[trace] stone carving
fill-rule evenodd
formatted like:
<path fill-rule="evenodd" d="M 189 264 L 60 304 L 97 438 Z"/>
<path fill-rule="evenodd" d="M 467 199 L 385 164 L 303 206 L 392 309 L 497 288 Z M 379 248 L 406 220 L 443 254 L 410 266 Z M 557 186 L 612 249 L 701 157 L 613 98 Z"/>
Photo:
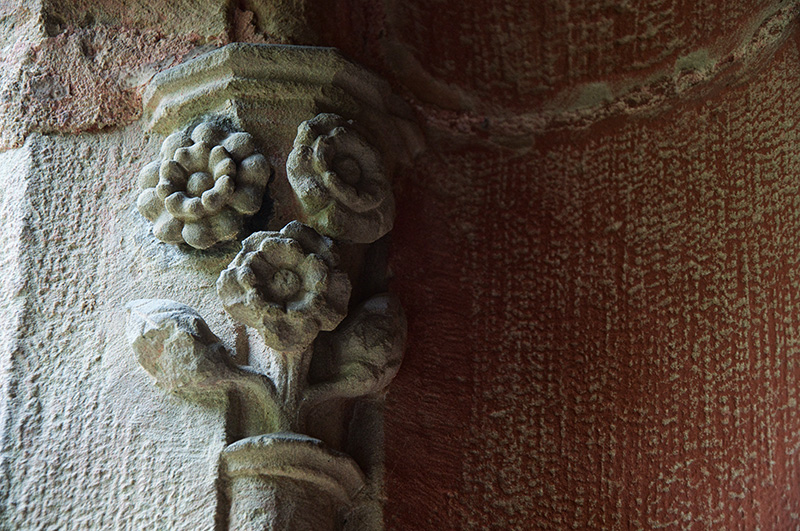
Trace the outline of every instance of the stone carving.
<path fill-rule="evenodd" d="M 218 337 L 214 335 L 200 315 L 190 307 L 170 300 L 147 299 L 134 301 L 126 305 L 129 312 L 127 328 L 128 340 L 140 364 L 154 378 L 159 386 L 166 390 L 191 399 L 215 389 L 221 389 L 235 392 L 244 405 L 242 413 L 242 430 L 251 435 L 282 430 L 288 423 L 278 402 L 276 388 L 269 378 L 248 369 L 234 365 Z"/>
<path fill-rule="evenodd" d="M 241 250 L 220 274 L 215 285 L 223 307 L 233 319 L 258 333 L 238 335 L 236 356 L 232 355 L 194 309 L 170 300 L 140 300 L 129 303 L 128 339 L 139 361 L 160 388 L 189 400 L 225 405 L 228 446 L 220 454 L 220 500 L 230 501 L 227 518 L 221 518 L 218 527 L 239 530 L 268 529 L 361 530 L 381 528 L 382 484 L 380 402 L 400 365 L 406 337 L 406 321 L 398 300 L 387 293 L 383 243 L 374 243 L 392 228 L 395 209 L 390 180 L 391 171 L 423 148 L 411 110 L 392 94 L 389 85 L 332 49 L 235 43 L 215 50 L 155 75 L 143 96 L 143 122 L 150 131 L 166 136 L 159 160 L 146 165 L 139 176 L 138 210 L 154 223 L 153 234 L 163 241 L 203 249 L 239 237 L 246 217 L 258 212 L 269 183 L 270 215 L 263 228 L 243 240 Z M 203 263 L 202 274 L 230 249 L 225 246 Z M 286 157 L 288 164 L 273 169 L 256 149 L 276 160 Z"/>
<path fill-rule="evenodd" d="M 350 505 L 364 485 L 364 476 L 356 463 L 346 455 L 330 449 L 317 439 L 294 433 L 273 433 L 241 440 L 228 446 L 222 453 L 223 470 L 229 479 L 227 496 L 231 501 L 229 520 L 230 528 L 236 530 L 332 530 L 341 528 L 339 524 L 341 508 Z"/>
<path fill-rule="evenodd" d="M 332 248 L 333 242 L 307 226 L 295 221 L 290 223 L 279 232 L 258 232 L 244 240 L 242 250 L 218 279 L 217 289 L 226 311 L 239 321 L 258 330 L 267 345 L 275 349 L 284 351 L 302 349 L 314 340 L 320 330 L 327 331 L 334 329 L 346 315 L 351 288 L 346 274 L 335 269 L 338 260 Z"/>
<path fill-rule="evenodd" d="M 161 149 L 160 160 L 149 163 L 141 171 L 139 177 L 140 194 L 137 200 L 137 208 L 143 216 L 154 223 L 153 232 L 158 239 L 168 243 L 186 243 L 197 249 L 206 249 L 219 242 L 235 239 L 241 230 L 244 218 L 259 211 L 272 168 L 264 156 L 257 152 L 253 136 L 244 132 L 229 132 L 211 122 L 203 122 L 193 128 L 173 133 L 166 138 Z"/>
<path fill-rule="evenodd" d="M 293 148 L 287 160 L 287 176 L 305 211 L 307 222 L 321 233 L 336 239 L 359 243 L 372 243 L 392 229 L 395 212 L 395 206 L 388 175 L 380 154 L 363 136 L 356 131 L 352 123 L 335 114 L 321 114 L 299 125 Z"/>
<path fill-rule="evenodd" d="M 315 356 L 310 369 L 312 379 L 323 383 L 311 387 L 305 392 L 304 402 L 307 407 L 332 398 L 341 397 L 353 397 L 380 394 L 394 378 L 401 364 L 406 338 L 406 320 L 397 297 L 384 293 L 372 297 L 360 305 L 333 333 L 326 336 L 320 343 L 320 349 L 324 354 Z"/>
<path fill-rule="evenodd" d="M 316 438 L 302 435 L 315 408 L 339 403 L 345 412 L 348 408 L 346 400 L 381 396 L 396 373 L 402 357 L 407 325 L 398 300 L 387 293 L 374 295 L 354 309 L 345 320 L 351 288 L 346 274 L 336 269 L 337 259 L 331 240 L 295 220 L 278 232 L 260 232 L 249 236 L 229 267 L 221 272 L 217 286 L 226 310 L 238 321 L 257 330 L 264 341 L 262 349 L 249 354 L 265 361 L 272 370 L 265 372 L 232 364 L 232 357 L 194 309 L 168 300 L 141 300 L 130 303 L 127 336 L 140 363 L 162 388 L 190 399 L 215 390 L 237 392 L 241 409 L 234 417 L 244 419 L 240 432 L 241 439 L 228 447 L 221 455 L 231 507 L 229 516 L 232 529 L 337 529 L 340 513 L 348 508 L 364 485 L 364 475 L 353 459 Z"/>

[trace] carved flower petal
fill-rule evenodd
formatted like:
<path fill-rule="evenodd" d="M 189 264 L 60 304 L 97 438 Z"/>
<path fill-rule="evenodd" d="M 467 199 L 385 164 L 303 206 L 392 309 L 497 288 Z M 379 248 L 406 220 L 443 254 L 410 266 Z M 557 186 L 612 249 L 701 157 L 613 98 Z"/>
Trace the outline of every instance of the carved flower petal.
<path fill-rule="evenodd" d="M 246 278 L 247 274 L 244 267 L 235 269 L 227 269 L 222 271 L 216 283 L 217 290 L 222 298 L 224 292 L 224 297 L 232 305 L 241 305 L 245 303 L 247 293 L 250 291 L 251 286 L 249 286 Z M 250 274 L 252 277 L 252 270 Z"/>
<path fill-rule="evenodd" d="M 259 211 L 261 207 L 263 198 L 261 193 L 252 186 L 239 186 L 233 194 L 232 194 L 229 205 L 238 212 L 245 215 L 252 215 Z"/>
<path fill-rule="evenodd" d="M 232 274 L 235 273 L 235 282 L 241 285 L 244 290 L 254 290 L 257 284 L 257 277 L 249 263 L 241 266 L 234 270 L 228 272 Z"/>
<path fill-rule="evenodd" d="M 310 124 L 311 120 L 300 123 L 298 127 L 296 137 L 293 144 L 293 148 L 298 149 L 302 147 L 310 147 L 318 135 Z"/>
<path fill-rule="evenodd" d="M 352 211 L 340 203 L 333 202 L 327 209 L 320 212 L 314 219 L 313 225 L 324 227 L 325 232 L 332 237 L 343 240 L 363 243 L 375 241 L 387 233 L 392 228 L 395 210 L 394 198 L 390 195 L 378 208 L 361 213 Z"/>
<path fill-rule="evenodd" d="M 217 241 L 213 230 L 206 218 L 198 221 L 187 222 L 184 226 L 182 232 L 182 236 L 185 242 L 196 249 L 206 249 L 214 245 Z"/>
<path fill-rule="evenodd" d="M 203 193 L 201 198 L 203 206 L 208 213 L 215 214 L 225 207 L 232 195 L 234 190 L 234 186 L 233 179 L 228 176 L 224 176 L 215 183 L 213 188 Z"/>
<path fill-rule="evenodd" d="M 242 160 L 239 166 L 238 181 L 243 185 L 250 185 L 257 189 L 262 189 L 267 184 L 271 172 L 271 168 L 265 157 L 260 154 L 254 154 Z"/>
<path fill-rule="evenodd" d="M 160 161 L 153 161 L 143 167 L 139 174 L 138 181 L 139 188 L 143 190 L 149 188 L 153 188 L 159 183 L 159 175 Z"/>
<path fill-rule="evenodd" d="M 322 235 L 310 227 L 295 220 L 286 225 L 279 233 L 283 236 L 297 241 L 301 246 L 305 253 L 314 253 L 322 257 L 330 267 L 338 265 L 338 257 L 333 251 L 333 241 L 329 238 Z"/>
<path fill-rule="evenodd" d="M 216 241 L 226 241 L 234 239 L 242 229 L 243 225 L 242 217 L 230 209 L 226 209 L 210 218 L 209 222 L 213 229 Z"/>
<path fill-rule="evenodd" d="M 209 161 L 208 163 L 210 168 L 214 168 L 222 162 L 229 160 L 233 162 L 229 154 L 222 145 L 215 145 L 211 150 L 209 156 Z M 235 161 L 234 164 L 235 167 Z"/>
<path fill-rule="evenodd" d="M 186 131 L 174 132 L 166 138 L 163 143 L 160 152 L 160 158 L 163 160 L 168 160 L 172 159 L 177 149 L 183 147 L 187 147 L 192 144 L 192 140 Z"/>
<path fill-rule="evenodd" d="M 236 176 L 238 172 L 236 164 L 233 160 L 228 157 L 226 157 L 220 161 L 213 166 L 213 174 L 215 179 L 218 179 L 224 176 Z"/>
<path fill-rule="evenodd" d="M 150 221 L 153 221 L 159 217 L 164 211 L 164 204 L 156 192 L 155 188 L 148 188 L 139 194 L 137 201 L 137 208 L 144 217 Z"/>
<path fill-rule="evenodd" d="M 196 172 L 191 175 L 187 183 L 186 190 L 190 196 L 197 197 L 201 196 L 204 192 L 209 190 L 214 187 L 215 183 L 214 179 L 211 174 L 204 172 Z"/>
<path fill-rule="evenodd" d="M 243 132 L 237 132 L 229 136 L 222 142 L 222 146 L 230 153 L 233 159 L 237 162 L 241 161 L 252 154 L 255 150 L 255 141 L 251 134 Z"/>
<path fill-rule="evenodd" d="M 160 166 L 159 169 L 160 178 L 167 181 L 176 186 L 185 186 L 189 175 L 181 165 L 174 161 L 170 160 L 168 161 L 163 161 Z"/>
<path fill-rule="evenodd" d="M 304 257 L 304 252 L 302 246 L 294 239 L 282 237 L 269 238 L 262 242 L 258 253 L 253 253 L 253 256 L 263 261 L 268 263 L 273 267 L 279 269 L 293 269 L 298 266 Z"/>
<path fill-rule="evenodd" d="M 298 132 L 294 144 L 294 148 L 302 145 L 311 146 L 317 137 L 330 131 L 337 127 L 350 125 L 351 123 L 338 115 L 330 113 L 322 113 L 303 123 L 298 128 Z"/>
<path fill-rule="evenodd" d="M 166 243 L 179 243 L 183 242 L 183 238 L 181 232 L 185 223 L 172 217 L 168 213 L 164 212 L 156 221 L 153 228 L 153 234 L 160 240 Z"/>
<path fill-rule="evenodd" d="M 314 177 L 295 173 L 292 182 L 292 186 L 307 213 L 313 216 L 330 205 L 333 201 L 329 192 L 320 180 Z"/>
<path fill-rule="evenodd" d="M 276 237 L 280 237 L 280 233 L 275 231 L 261 231 L 252 234 L 242 242 L 242 249 L 231 264 L 231 266 L 238 265 L 244 262 L 251 253 L 259 251 L 263 242 L 266 240 Z"/>
<path fill-rule="evenodd" d="M 322 256 L 315 254 L 309 254 L 303 259 L 302 263 L 298 265 L 298 270 L 301 274 L 303 279 L 303 289 L 309 292 L 324 292 L 328 287 L 329 269 Z"/>
<path fill-rule="evenodd" d="M 194 198 L 188 196 L 182 192 L 176 192 L 165 198 L 165 206 L 167 211 L 175 218 L 185 221 L 196 221 L 202 218 L 205 213 L 202 203 L 201 198 L 194 197 Z"/>
<path fill-rule="evenodd" d="M 348 314 L 348 305 L 351 294 L 351 284 L 346 273 L 339 271 L 335 271 L 328 277 L 328 288 L 326 294 L 326 298 L 327 302 L 335 311 L 339 316 L 339 319 L 332 329 L 336 327 L 341 319 Z"/>
<path fill-rule="evenodd" d="M 209 157 L 211 146 L 203 142 L 196 143 L 189 147 L 184 147 L 177 149 L 173 158 L 177 162 L 185 169 L 188 174 L 207 170 Z"/>
<path fill-rule="evenodd" d="M 202 142 L 211 145 L 218 144 L 224 136 L 224 132 L 220 128 L 209 122 L 204 122 L 199 124 L 192 130 L 191 139 L 196 143 L 200 143 Z"/>

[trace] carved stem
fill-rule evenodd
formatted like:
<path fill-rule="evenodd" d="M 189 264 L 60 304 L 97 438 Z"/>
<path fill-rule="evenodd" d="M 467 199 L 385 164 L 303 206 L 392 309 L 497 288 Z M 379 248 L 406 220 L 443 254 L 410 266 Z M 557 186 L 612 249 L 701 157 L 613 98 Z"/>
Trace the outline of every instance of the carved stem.
<path fill-rule="evenodd" d="M 241 405 L 242 429 L 242 436 L 247 437 L 260 434 L 286 430 L 289 426 L 289 422 L 282 407 L 277 401 L 275 386 L 267 377 L 247 367 L 237 367 L 231 369 L 228 373 L 224 383 L 236 393 Z"/>
<path fill-rule="evenodd" d="M 284 412 L 287 418 L 292 422 L 291 431 L 300 431 L 300 419 L 298 414 L 300 402 L 308 383 L 308 373 L 313 353 L 313 346 L 309 346 L 300 351 L 280 352 L 276 353 L 278 358 L 277 363 L 275 379 L 279 394 L 284 405 Z"/>

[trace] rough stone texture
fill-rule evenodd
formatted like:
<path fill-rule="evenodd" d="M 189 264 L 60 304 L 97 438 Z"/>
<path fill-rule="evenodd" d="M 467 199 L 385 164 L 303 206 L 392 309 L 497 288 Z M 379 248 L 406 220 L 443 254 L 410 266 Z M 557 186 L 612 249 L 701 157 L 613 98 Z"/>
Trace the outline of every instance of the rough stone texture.
<path fill-rule="evenodd" d="M 138 365 L 124 340 L 125 311 L 121 303 L 133 293 L 145 297 L 167 296 L 203 308 L 217 300 L 213 280 L 234 254 L 201 257 L 188 263 L 187 254 L 156 244 L 143 218 L 137 218 L 132 206 L 135 196 L 129 177 L 138 167 L 137 155 L 144 148 L 142 131 L 135 128 L 117 133 L 58 137 L 32 135 L 23 148 L 2 154 L 2 176 L 14 185 L 3 194 L 4 212 L 11 210 L 21 219 L 4 226 L 4 238 L 16 240 L 17 262 L 4 271 L 4 285 L 14 298 L 3 296 L 23 315 L 4 314 L 4 368 L 9 367 L 4 387 L 3 466 L 0 478 L 0 529 L 172 528 L 177 529 L 212 529 L 217 492 L 215 483 L 219 451 L 225 446 L 221 408 L 189 403 L 162 393 Z M 233 331 L 233 324 L 222 311 L 204 316 L 215 329 Z M 157 152 L 157 143 L 146 147 Z M 176 474 L 186 479 L 175 483 Z"/>
<path fill-rule="evenodd" d="M 51 133 L 55 132 L 72 133 L 91 131 L 131 123 L 141 115 L 141 93 L 143 87 L 155 73 L 178 62 L 204 40 L 193 34 L 168 39 L 157 29 L 144 30 L 102 27 L 92 30 L 71 28 L 53 37 L 38 37 L 30 42 L 20 39 L 6 49 L 6 61 L 0 62 L 5 67 L 0 76 L 0 148 L 17 147 L 30 132 Z"/>
<path fill-rule="evenodd" d="M 76 0 L 49 7 L 33 2 L 4 3 L 0 20 L 2 147 L 16 149 L 0 154 L 2 241 L 2 449 L 0 529 L 213 529 L 218 455 L 226 445 L 221 408 L 166 397 L 137 365 L 124 340 L 122 303 L 133 298 L 171 298 L 196 308 L 215 307 L 215 278 L 239 250 L 234 244 L 203 255 L 158 243 L 131 207 L 136 197 L 132 177 L 157 150 L 161 139 L 144 137 L 139 123 L 140 88 L 153 73 L 195 52 L 193 47 L 230 39 L 330 44 L 389 78 L 414 107 L 429 136 L 429 155 L 395 179 L 398 217 L 392 235 L 393 289 L 407 311 L 410 345 L 387 402 L 387 528 L 420 530 L 609 528 L 790 529 L 798 527 L 800 420 L 797 415 L 798 269 L 798 54 L 797 2 L 567 0 L 498 2 L 327 0 L 306 14 L 314 37 L 267 27 L 257 14 L 303 2 L 232 6 L 224 24 L 197 22 L 215 19 L 216 3 L 197 18 L 171 15 L 162 1 L 163 21 L 124 18 L 142 2 L 109 1 L 87 22 Z M 60 80 L 65 68 L 81 92 L 42 104 L 24 79 Z M 220 309 L 203 316 L 231 351 L 251 340 Z M 80 35 L 92 35 L 108 59 L 96 68 L 81 66 Z M 66 24 L 48 31 L 42 14 L 58 12 Z M 121 81 L 131 63 L 137 73 L 129 91 Z M 151 34 L 161 36 L 150 48 L 137 39 Z"/>
<path fill-rule="evenodd" d="M 798 253 L 800 152 L 797 142 L 799 33 L 791 27 L 778 52 L 732 87 L 716 86 L 710 95 L 684 96 L 670 111 L 650 117 L 608 119 L 584 130 L 552 132 L 535 138 L 536 148 L 523 154 L 484 147 L 437 149 L 418 165 L 420 172 L 401 181 L 393 245 L 394 286 L 409 314 L 409 348 L 387 405 L 388 524 L 390 529 L 792 529 L 798 526 L 800 419 L 798 415 Z"/>

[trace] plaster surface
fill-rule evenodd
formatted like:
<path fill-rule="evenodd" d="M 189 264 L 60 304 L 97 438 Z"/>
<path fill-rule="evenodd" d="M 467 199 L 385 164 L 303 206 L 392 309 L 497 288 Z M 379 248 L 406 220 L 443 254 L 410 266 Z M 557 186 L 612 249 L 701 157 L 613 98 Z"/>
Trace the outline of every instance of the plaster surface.
<path fill-rule="evenodd" d="M 607 119 L 581 130 L 554 130 L 535 137 L 534 148 L 523 153 L 477 145 L 440 147 L 419 163 L 420 172 L 401 181 L 393 245 L 394 285 L 409 314 L 409 349 L 387 404 L 388 528 L 393 529 L 792 529 L 798 526 L 798 455 L 800 424 L 797 408 L 798 350 L 798 154 L 797 142 L 798 32 L 792 28 L 777 51 L 734 86 L 715 85 L 711 93 L 690 93 L 657 115 Z"/>
<path fill-rule="evenodd" d="M 310 11 L 303 2 L 242 3 L 221 14 L 217 3 L 156 3 L 163 20 L 137 2 L 86 3 L 72 0 L 55 5 L 32 2 L 6 3 L 0 23 L 0 135 L 1 305 L 0 370 L 4 406 L 0 410 L 0 529 L 214 529 L 217 506 L 215 476 L 225 440 L 220 396 L 200 405 L 163 394 L 137 364 L 124 339 L 124 302 L 136 298 L 169 298 L 196 308 L 219 308 L 202 315 L 229 350 L 243 352 L 253 339 L 225 315 L 216 298 L 214 280 L 239 250 L 235 244 L 204 256 L 158 244 L 134 208 L 137 171 L 158 152 L 161 138 L 146 136 L 139 120 L 143 87 L 160 70 L 230 40 L 332 45 L 386 77 L 413 107 L 428 136 L 429 153 L 394 182 L 398 214 L 391 239 L 392 289 L 406 310 L 409 333 L 405 360 L 389 394 L 386 412 L 387 529 L 791 529 L 798 526 L 800 419 L 797 414 L 798 344 L 798 110 L 798 2 L 742 2 L 621 1 L 486 2 L 326 0 Z M 270 27 L 258 17 L 277 8 L 287 10 L 287 24 Z"/>

